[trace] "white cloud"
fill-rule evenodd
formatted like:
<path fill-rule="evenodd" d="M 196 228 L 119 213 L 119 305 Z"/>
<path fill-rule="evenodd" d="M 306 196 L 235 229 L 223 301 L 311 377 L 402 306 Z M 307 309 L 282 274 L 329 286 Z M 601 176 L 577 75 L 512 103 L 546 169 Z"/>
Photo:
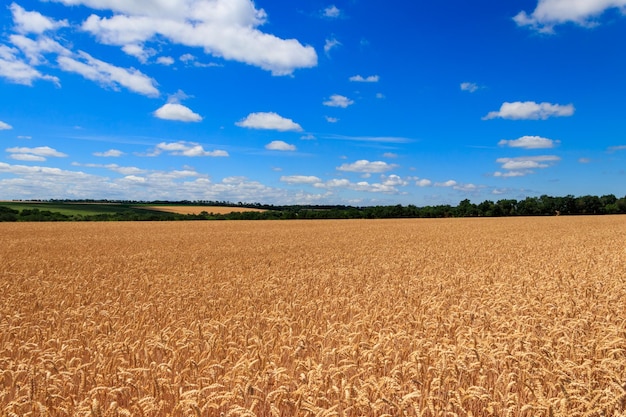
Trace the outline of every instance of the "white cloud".
<path fill-rule="evenodd" d="M 344 96 L 336 94 L 333 94 L 330 98 L 329 100 L 323 102 L 323 105 L 331 107 L 337 107 L 346 108 L 354 103 L 354 101 Z"/>
<path fill-rule="evenodd" d="M 590 27 L 595 25 L 594 19 L 600 16 L 608 9 L 618 8 L 623 12 L 626 5 L 626 0 L 539 0 L 535 10 L 529 15 L 523 10 L 513 18 L 518 26 L 527 26 L 542 33 L 553 33 L 554 26 L 568 22 L 572 22 L 581 26 Z"/>
<path fill-rule="evenodd" d="M 34 80 L 41 79 L 50 81 L 59 86 L 60 84 L 59 79 L 56 77 L 43 74 L 33 67 L 25 63 L 17 55 L 19 50 L 0 44 L 0 77 L 2 77 L 13 83 L 31 86 Z"/>
<path fill-rule="evenodd" d="M 12 13 L 16 31 L 20 33 L 30 33 L 41 34 L 47 31 L 55 30 L 60 28 L 69 26 L 67 20 L 57 21 L 44 16 L 38 12 L 27 11 L 15 3 L 12 3 L 10 7 Z"/>
<path fill-rule="evenodd" d="M 560 141 L 541 137 L 539 136 L 523 136 L 518 139 L 512 140 L 502 140 L 498 142 L 498 145 L 518 148 L 529 149 L 547 149 L 554 148 Z"/>
<path fill-rule="evenodd" d="M 379 76 L 377 75 L 373 75 L 365 77 L 364 77 L 360 75 L 356 75 L 349 78 L 349 81 L 354 82 L 356 82 L 375 83 L 379 81 Z"/>
<path fill-rule="evenodd" d="M 159 96 L 159 92 L 156 86 L 156 81 L 137 70 L 133 68 L 126 69 L 112 65 L 94 58 L 90 55 L 80 50 L 79 55 L 83 62 L 67 56 L 60 56 L 56 59 L 61 68 L 65 71 L 77 73 L 88 79 L 110 87 L 116 90 L 122 86 L 134 92 L 151 97 L 155 97 Z"/>
<path fill-rule="evenodd" d="M 517 120 L 536 120 L 540 119 L 544 120 L 550 117 L 565 117 L 574 115 L 575 107 L 571 104 L 565 105 L 553 104 L 545 102 L 539 103 L 531 101 L 525 102 L 504 102 L 499 111 L 493 111 L 488 113 L 483 119 L 484 120 L 499 118 Z"/>
<path fill-rule="evenodd" d="M 447 180 L 449 181 L 441 182 L 436 182 L 434 185 L 438 187 L 454 187 L 458 185 L 457 181 L 453 180 Z"/>
<path fill-rule="evenodd" d="M 326 55 L 329 55 L 330 51 L 335 48 L 341 45 L 342 45 L 338 40 L 333 37 L 334 38 L 326 39 L 324 47 L 324 52 L 325 50 Z"/>
<path fill-rule="evenodd" d="M 98 0 L 55 0 L 68 6 L 82 5 L 102 11 L 106 18 L 93 13 L 82 24 L 82 29 L 94 35 L 101 43 L 123 47 L 127 45 L 144 45 L 150 42 L 159 43 L 165 41 L 193 48 L 202 48 L 207 54 L 256 66 L 269 71 L 275 75 L 288 75 L 298 68 L 309 68 L 317 65 L 317 55 L 313 47 L 302 45 L 297 39 L 283 39 L 257 29 L 267 21 L 267 13 L 262 9 L 257 9 L 252 0 L 177 0 L 144 2 L 140 1 Z"/>
<path fill-rule="evenodd" d="M 341 12 L 335 5 L 333 5 L 326 7 L 323 11 L 323 16 L 325 17 L 332 18 L 336 18 L 340 16 Z"/>
<path fill-rule="evenodd" d="M 169 56 L 163 56 L 157 58 L 156 62 L 162 65 L 168 66 L 172 65 L 175 62 L 173 58 Z"/>
<path fill-rule="evenodd" d="M 161 119 L 188 122 L 198 122 L 202 120 L 202 117 L 198 114 L 194 112 L 189 108 L 181 104 L 177 103 L 167 103 L 161 107 L 154 112 L 154 116 Z"/>
<path fill-rule="evenodd" d="M 254 129 L 274 130 L 281 131 L 301 131 L 303 130 L 301 126 L 292 120 L 281 116 L 274 112 L 258 112 L 249 114 L 247 117 L 236 123 L 236 126 Z"/>
<path fill-rule="evenodd" d="M 318 139 L 312 134 L 307 134 L 305 135 L 304 135 L 299 139 L 304 140 L 314 140 Z"/>
<path fill-rule="evenodd" d="M 336 170 L 348 172 L 369 173 L 367 174 L 376 173 L 382 173 L 393 169 L 398 166 L 394 164 L 389 164 L 383 161 L 375 161 L 371 162 L 367 160 L 359 160 L 353 163 L 346 163 L 336 168 L 338 169 Z"/>
<path fill-rule="evenodd" d="M 227 157 L 230 155 L 224 150 L 206 151 L 201 144 L 193 142 L 179 141 L 177 142 L 162 142 L 157 145 L 152 153 L 150 153 L 146 156 L 157 156 L 163 152 L 167 152 L 171 155 L 177 156 L 196 157 Z"/>
<path fill-rule="evenodd" d="M 420 187 L 428 187 L 432 186 L 432 181 L 428 179 L 420 179 L 416 181 L 416 185 Z"/>
<path fill-rule="evenodd" d="M 158 52 L 152 48 L 146 48 L 142 45 L 138 44 L 127 44 L 122 47 L 123 52 L 131 56 L 135 57 L 142 63 L 146 63 L 148 59 L 156 54 Z"/>
<path fill-rule="evenodd" d="M 281 176 L 280 181 L 291 185 L 296 184 L 314 184 L 322 182 L 320 178 L 316 176 L 293 175 L 291 176 Z"/>
<path fill-rule="evenodd" d="M 269 150 L 284 151 L 294 151 L 296 150 L 296 146 L 285 142 L 283 141 L 277 140 L 271 142 L 264 147 Z"/>
<path fill-rule="evenodd" d="M 396 194 L 400 192 L 398 187 L 406 186 L 409 182 L 395 175 L 391 175 L 387 177 L 383 176 L 382 175 L 380 183 L 371 183 L 366 181 L 352 182 L 346 179 L 332 179 L 325 182 L 319 182 L 312 184 L 316 188 L 331 190 L 338 189 L 346 189 L 363 192 L 377 193 L 392 194 Z"/>
<path fill-rule="evenodd" d="M 339 118 L 329 116 L 325 116 L 326 121 L 329 123 L 337 123 L 339 120 Z"/>
<path fill-rule="evenodd" d="M 8 130 L 12 129 L 12 126 L 2 121 L 0 121 L 0 130 Z"/>
<path fill-rule="evenodd" d="M 43 54 L 52 53 L 63 55 L 70 55 L 71 51 L 61 45 L 57 42 L 50 38 L 45 36 L 39 36 L 36 41 L 22 35 L 11 35 L 9 39 L 13 44 L 19 48 L 29 61 L 30 65 L 39 65 L 46 62 Z"/>
<path fill-rule="evenodd" d="M 69 156 L 52 148 L 47 146 L 37 147 L 32 148 L 24 147 L 17 147 L 7 148 L 6 151 L 11 154 L 9 157 L 16 160 L 29 161 L 45 161 L 49 157 L 66 157 Z"/>
<path fill-rule="evenodd" d="M 114 174 L 110 176 L 91 175 L 83 172 L 40 166 L 14 165 L 0 162 L 0 173 L 5 174 L 0 177 L 0 188 L 7 199 L 25 199 L 74 198 L 151 200 L 213 200 L 271 202 L 275 204 L 312 203 L 323 201 L 329 194 L 310 194 L 298 190 L 294 192 L 267 186 L 259 182 L 243 177 L 227 177 L 213 182 L 207 175 L 186 168 L 181 170 L 165 171 L 141 170 L 131 167 L 119 167 L 112 165 L 100 166 L 123 175 L 119 178 Z"/>
<path fill-rule="evenodd" d="M 398 156 L 397 154 L 390 152 L 385 152 L 383 155 L 383 157 L 388 158 L 397 158 Z"/>
<path fill-rule="evenodd" d="M 616 146 L 612 146 L 608 148 L 607 147 L 607 151 L 611 153 L 614 152 L 624 150 L 626 150 L 626 145 L 620 145 Z"/>
<path fill-rule="evenodd" d="M 468 82 L 464 82 L 460 84 L 460 87 L 462 91 L 467 91 L 471 93 L 475 92 L 480 88 L 476 83 Z"/>
<path fill-rule="evenodd" d="M 125 154 L 124 153 L 124 152 L 115 149 L 111 149 L 104 152 L 94 152 L 93 154 L 94 156 L 103 157 L 119 157 Z"/>
<path fill-rule="evenodd" d="M 412 142 L 412 139 L 402 137 L 382 136 L 357 136 L 335 135 L 327 135 L 323 138 L 330 139 L 340 140 L 357 141 L 379 143 L 408 143 Z"/>
<path fill-rule="evenodd" d="M 511 158 L 507 157 L 497 159 L 496 162 L 501 164 L 502 169 L 507 170 L 507 172 L 495 172 L 493 176 L 500 177 L 516 177 L 523 176 L 534 173 L 533 169 L 544 169 L 553 165 L 561 159 L 560 157 L 552 155 L 544 155 L 540 156 L 528 156 Z"/>

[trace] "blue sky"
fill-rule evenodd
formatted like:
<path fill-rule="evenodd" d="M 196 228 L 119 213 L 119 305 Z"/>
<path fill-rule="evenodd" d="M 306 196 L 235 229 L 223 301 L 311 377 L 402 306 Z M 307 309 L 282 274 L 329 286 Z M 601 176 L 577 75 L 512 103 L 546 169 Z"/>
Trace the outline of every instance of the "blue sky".
<path fill-rule="evenodd" d="M 9 0 L 0 7 L 0 199 L 47 199 L 218 200 L 283 204 L 413 204 L 417 205 L 456 204 L 467 197 L 474 202 L 543 195 L 626 195 L 626 56 L 621 45 L 626 36 L 626 0 L 424 1 L 382 3 L 363 0 L 293 2 L 281 0 Z"/>

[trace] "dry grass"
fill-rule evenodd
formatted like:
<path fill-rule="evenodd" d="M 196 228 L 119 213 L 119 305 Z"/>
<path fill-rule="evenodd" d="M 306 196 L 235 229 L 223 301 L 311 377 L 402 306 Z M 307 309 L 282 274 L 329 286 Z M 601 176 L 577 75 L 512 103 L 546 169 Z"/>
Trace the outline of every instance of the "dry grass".
<path fill-rule="evenodd" d="M 146 209 L 180 214 L 198 214 L 205 212 L 215 214 L 224 214 L 244 212 L 263 212 L 267 210 L 260 209 L 241 207 L 213 206 L 189 206 L 184 205 L 180 206 L 147 206 L 141 207 Z"/>
<path fill-rule="evenodd" d="M 0 416 L 576 416 L 625 416 L 626 406 L 626 216 L 541 218 L 348 221 L 0 224 Z"/>

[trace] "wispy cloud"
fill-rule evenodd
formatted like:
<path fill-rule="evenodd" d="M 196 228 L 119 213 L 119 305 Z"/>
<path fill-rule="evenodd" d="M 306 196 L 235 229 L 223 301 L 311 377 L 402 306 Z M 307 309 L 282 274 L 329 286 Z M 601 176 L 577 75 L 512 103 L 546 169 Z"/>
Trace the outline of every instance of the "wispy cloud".
<path fill-rule="evenodd" d="M 323 137 L 326 139 L 366 142 L 391 143 L 395 143 L 399 144 L 404 143 L 410 143 L 415 140 L 408 138 L 404 137 L 382 136 L 358 136 L 336 135 L 324 135 Z"/>
<path fill-rule="evenodd" d="M 152 97 L 156 97 L 160 94 L 156 86 L 156 81 L 136 69 L 127 69 L 116 66 L 94 58 L 85 52 L 80 51 L 77 59 L 67 56 L 59 56 L 56 61 L 64 71 L 76 73 L 88 79 L 109 87 L 118 91 L 120 86 L 124 87 L 133 92 Z"/>
<path fill-rule="evenodd" d="M 342 45 L 336 38 L 333 37 L 325 40 L 324 50 L 327 56 L 331 55 L 330 54 L 330 51 Z"/>
<path fill-rule="evenodd" d="M 0 130 L 9 130 L 13 128 L 12 126 L 5 122 L 1 121 L 0 122 Z"/>
<path fill-rule="evenodd" d="M 464 82 L 460 84 L 460 87 L 462 91 L 466 91 L 472 93 L 473 93 L 479 90 L 480 88 L 476 83 L 470 82 Z"/>
<path fill-rule="evenodd" d="M 380 77 L 377 75 L 373 75 L 365 77 L 364 77 L 360 75 L 356 75 L 349 78 L 349 81 L 354 82 L 372 83 L 376 83 L 379 81 Z"/>

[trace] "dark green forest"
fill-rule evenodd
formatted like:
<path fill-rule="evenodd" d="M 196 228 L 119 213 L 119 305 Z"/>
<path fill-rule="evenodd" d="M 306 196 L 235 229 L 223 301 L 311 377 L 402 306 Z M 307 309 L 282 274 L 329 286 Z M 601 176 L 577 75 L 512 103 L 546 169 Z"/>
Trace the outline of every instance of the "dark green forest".
<path fill-rule="evenodd" d="M 626 214 L 626 196 L 618 199 L 615 195 L 593 196 L 574 196 L 554 197 L 543 195 L 539 197 L 528 197 L 522 200 L 504 199 L 496 201 L 486 200 L 476 205 L 466 198 L 456 206 L 444 205 L 418 207 L 414 205 L 369 206 L 361 207 L 341 205 L 268 205 L 256 203 L 233 203 L 225 201 L 154 201 L 150 202 L 132 201 L 88 200 L 51 200 L 32 202 L 10 202 L 0 203 L 0 221 L 8 222 L 29 221 L 162 221 L 185 220 L 271 220 L 294 219 L 368 219 L 403 218 L 491 217 L 524 216 L 589 215 Z M 179 214 L 150 210 L 149 205 L 179 205 L 208 206 L 219 206 L 258 209 L 266 211 L 235 212 L 227 214 L 213 214 L 208 211 L 197 214 Z"/>

